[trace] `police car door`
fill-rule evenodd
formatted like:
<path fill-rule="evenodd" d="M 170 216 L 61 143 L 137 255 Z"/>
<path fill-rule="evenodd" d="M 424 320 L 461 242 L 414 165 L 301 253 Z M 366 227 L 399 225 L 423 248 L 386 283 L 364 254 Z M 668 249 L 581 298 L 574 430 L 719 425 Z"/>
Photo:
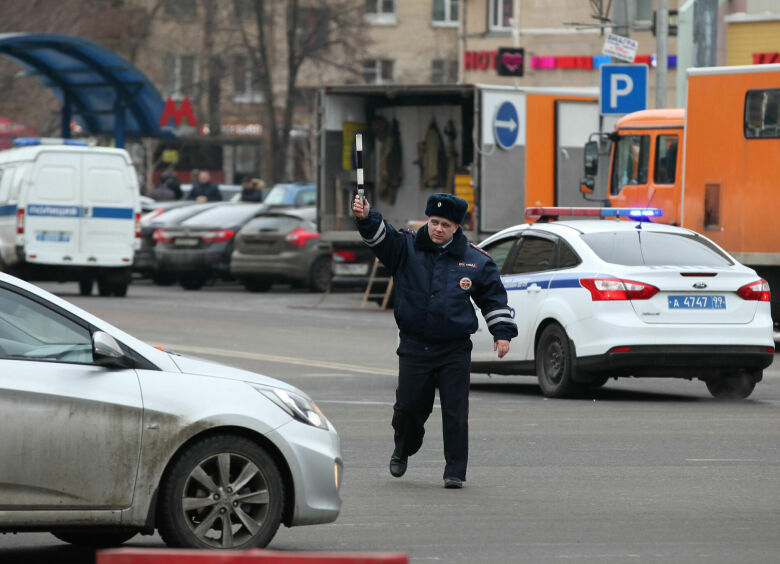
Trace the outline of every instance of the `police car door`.
<path fill-rule="evenodd" d="M 533 344 L 535 331 L 538 322 L 537 317 L 548 292 L 553 270 L 557 268 L 558 254 L 558 245 L 555 237 L 546 233 L 530 230 L 523 232 L 516 250 L 506 263 L 502 272 L 502 280 L 507 291 L 509 306 L 515 310 L 515 320 L 518 330 L 518 337 L 512 341 L 509 355 L 504 359 L 518 361 L 531 360 L 533 356 Z"/>
<path fill-rule="evenodd" d="M 42 151 L 35 161 L 25 199 L 23 195 L 24 189 L 20 194 L 20 205 L 26 204 L 24 224 L 24 241 L 28 261 L 46 264 L 60 264 L 73 261 L 79 250 L 81 204 L 81 162 L 78 154 L 70 151 Z"/>
<path fill-rule="evenodd" d="M 486 362 L 496 360 L 496 354 L 493 350 L 493 338 L 487 327 L 485 319 L 481 314 L 477 306 L 472 303 L 477 313 L 479 325 L 477 332 L 472 337 L 473 348 L 472 353 L 472 362 Z M 514 254 L 519 241 L 519 232 L 508 234 L 508 235 L 481 247 L 485 251 L 489 254 L 498 267 L 499 272 L 503 272 L 506 263 Z"/>

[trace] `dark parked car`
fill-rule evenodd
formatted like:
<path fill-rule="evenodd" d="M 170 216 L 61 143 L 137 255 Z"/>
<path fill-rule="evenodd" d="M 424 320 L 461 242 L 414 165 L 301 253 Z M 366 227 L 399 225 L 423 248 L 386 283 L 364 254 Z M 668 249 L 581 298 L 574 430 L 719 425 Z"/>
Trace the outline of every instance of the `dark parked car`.
<path fill-rule="evenodd" d="M 250 291 L 266 291 L 275 283 L 289 283 L 306 287 L 315 292 L 323 292 L 328 289 L 331 276 L 331 245 L 321 240 L 316 227 L 316 209 L 312 207 L 293 209 L 273 209 L 247 223 L 236 236 L 235 245 L 231 258 L 230 271 Z"/>
<path fill-rule="evenodd" d="M 145 277 L 150 277 L 156 284 L 170 284 L 176 281 L 176 277 L 168 274 L 162 274 L 157 271 L 157 264 L 154 252 L 155 244 L 154 233 L 159 230 L 173 228 L 183 221 L 219 204 L 216 203 L 199 203 L 189 202 L 189 204 L 172 208 L 155 214 L 148 214 L 141 218 L 141 237 L 140 248 L 136 251 L 133 266 L 134 270 Z"/>
<path fill-rule="evenodd" d="M 156 243 L 154 251 L 157 262 L 157 272 L 164 275 L 176 276 L 184 289 L 198 290 L 210 279 L 215 277 L 228 278 L 230 274 L 229 267 L 235 235 L 239 229 L 256 216 L 268 210 L 267 204 L 231 203 L 221 203 L 181 222 L 180 224 L 170 228 L 156 230 L 153 236 Z"/>

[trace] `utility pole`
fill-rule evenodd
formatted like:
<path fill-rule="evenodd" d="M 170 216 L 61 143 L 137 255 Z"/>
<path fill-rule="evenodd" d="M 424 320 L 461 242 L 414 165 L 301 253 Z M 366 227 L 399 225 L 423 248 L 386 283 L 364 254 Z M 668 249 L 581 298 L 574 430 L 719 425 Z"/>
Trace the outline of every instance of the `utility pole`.
<path fill-rule="evenodd" d="M 695 47 L 695 55 L 694 66 L 699 67 L 715 66 L 716 62 L 717 38 L 717 28 L 718 0 L 697 0 L 694 5 L 693 39 Z"/>
<path fill-rule="evenodd" d="M 611 32 L 624 37 L 630 37 L 630 23 L 632 20 L 630 10 L 630 3 L 626 0 L 615 0 L 612 9 L 613 14 L 612 21 L 613 28 Z"/>
<path fill-rule="evenodd" d="M 656 85 L 655 108 L 666 108 L 667 73 L 668 49 L 668 0 L 657 0 L 656 27 Z"/>

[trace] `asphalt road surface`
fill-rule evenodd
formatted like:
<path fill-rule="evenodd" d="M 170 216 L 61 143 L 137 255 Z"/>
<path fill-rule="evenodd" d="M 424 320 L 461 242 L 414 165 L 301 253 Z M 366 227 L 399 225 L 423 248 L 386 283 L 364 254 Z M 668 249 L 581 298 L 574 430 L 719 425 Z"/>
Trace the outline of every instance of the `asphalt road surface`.
<path fill-rule="evenodd" d="M 442 486 L 443 458 L 439 402 L 428 424 L 425 444 L 402 479 L 391 478 L 386 467 L 392 450 L 391 418 L 397 365 L 395 324 L 389 312 L 356 310 L 362 296 L 355 293 L 338 293 L 325 297 L 285 288 L 253 295 L 237 285 L 219 284 L 195 293 L 141 282 L 132 284 L 127 298 L 80 298 L 75 284 L 43 284 L 48 289 L 150 343 L 270 375 L 290 382 L 310 393 L 340 432 L 345 463 L 342 513 L 334 524 L 280 530 L 268 548 L 287 551 L 407 551 L 412 562 L 482 563 L 741 562 L 780 562 L 780 358 L 776 360 L 747 402 L 714 401 L 702 382 L 658 379 L 612 381 L 584 399 L 554 400 L 542 398 L 534 378 L 472 376 L 470 412 L 470 465 L 464 490 L 445 490 Z M 0 535 L 0 563 L 94 563 L 94 552 L 73 548 L 44 533 Z M 157 535 L 134 537 L 129 546 L 163 547 Z"/>

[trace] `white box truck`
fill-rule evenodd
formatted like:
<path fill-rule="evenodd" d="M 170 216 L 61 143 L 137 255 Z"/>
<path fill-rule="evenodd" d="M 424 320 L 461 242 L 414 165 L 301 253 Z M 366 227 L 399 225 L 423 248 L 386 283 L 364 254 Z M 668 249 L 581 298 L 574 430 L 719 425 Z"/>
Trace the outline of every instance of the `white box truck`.
<path fill-rule="evenodd" d="M 513 224 L 522 223 L 526 205 L 594 205 L 579 190 L 584 144 L 592 131 L 600 129 L 597 88 L 541 88 L 486 85 L 347 85 L 321 88 L 318 92 L 318 150 L 316 158 L 319 228 L 323 238 L 334 244 L 334 285 L 365 284 L 374 258 L 356 233 L 350 203 L 357 186 L 354 159 L 354 134 L 363 133 L 366 197 L 396 228 L 425 219 L 423 212 L 427 198 L 434 192 L 456 193 L 470 202 L 465 228 L 474 242 Z"/>

